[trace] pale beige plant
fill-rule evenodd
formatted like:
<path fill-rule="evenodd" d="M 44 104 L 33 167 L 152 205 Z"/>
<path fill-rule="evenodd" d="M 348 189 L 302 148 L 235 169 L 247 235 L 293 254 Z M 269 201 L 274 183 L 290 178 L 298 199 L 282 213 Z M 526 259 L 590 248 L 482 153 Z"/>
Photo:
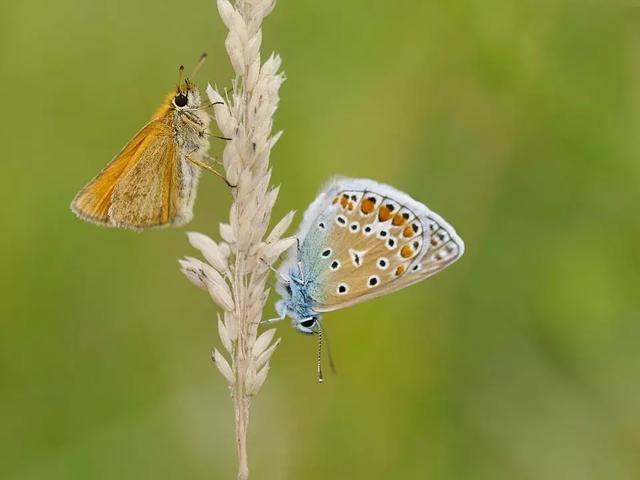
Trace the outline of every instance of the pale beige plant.
<path fill-rule="evenodd" d="M 219 229 L 222 241 L 217 243 L 201 233 L 188 233 L 190 243 L 202 253 L 206 262 L 190 257 L 180 260 L 182 270 L 193 283 L 206 290 L 224 313 L 218 316 L 218 331 L 224 351 L 214 350 L 213 360 L 229 385 L 235 409 L 236 438 L 239 461 L 238 479 L 247 479 L 249 474 L 246 442 L 251 398 L 261 389 L 269 370 L 269 361 L 279 342 L 274 339 L 274 328 L 257 335 L 269 291 L 265 287 L 270 265 L 296 241 L 294 237 L 282 238 L 293 218 L 293 212 L 286 214 L 267 235 L 272 210 L 278 194 L 278 187 L 270 187 L 271 171 L 269 165 L 270 152 L 281 133 L 272 134 L 273 117 L 279 101 L 278 91 L 285 77 L 279 71 L 281 62 L 280 57 L 272 54 L 263 64 L 260 56 L 262 20 L 273 10 L 275 0 L 239 0 L 233 4 L 226 0 L 217 0 L 218 12 L 229 31 L 225 43 L 235 74 L 232 93 L 221 93 L 208 85 L 207 94 L 214 106 L 215 122 L 224 136 L 230 138 L 224 150 L 222 161 L 228 181 L 237 187 L 232 189 L 233 200 L 228 223 L 221 223 Z"/>

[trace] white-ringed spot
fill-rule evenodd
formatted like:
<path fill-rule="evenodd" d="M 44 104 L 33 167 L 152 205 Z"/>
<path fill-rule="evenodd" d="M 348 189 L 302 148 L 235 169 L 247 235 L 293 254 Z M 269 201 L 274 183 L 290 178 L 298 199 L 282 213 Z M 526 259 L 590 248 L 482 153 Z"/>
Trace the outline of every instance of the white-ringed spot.
<path fill-rule="evenodd" d="M 353 249 L 349 249 L 349 254 L 353 265 L 357 268 L 361 266 L 362 266 L 364 258 L 366 251 L 357 251 Z"/>
<path fill-rule="evenodd" d="M 377 267 L 382 270 L 386 270 L 388 268 L 389 264 L 389 260 L 385 257 L 380 257 L 377 262 Z"/>
<path fill-rule="evenodd" d="M 378 276 L 377 275 L 373 275 L 368 278 L 367 285 L 370 288 L 372 288 L 376 286 L 380 283 L 380 280 Z"/>
<path fill-rule="evenodd" d="M 340 262 L 337 260 L 333 260 L 330 266 L 330 267 L 332 271 L 338 270 L 340 267 Z"/>
<path fill-rule="evenodd" d="M 336 218 L 336 222 L 338 225 L 338 226 L 342 227 L 346 226 L 347 222 L 346 218 L 342 215 L 338 215 Z"/>
<path fill-rule="evenodd" d="M 357 222 L 353 222 L 349 227 L 350 231 L 353 233 L 354 233 L 358 232 L 360 228 L 360 224 Z"/>
<path fill-rule="evenodd" d="M 347 293 L 348 293 L 348 286 L 346 283 L 343 283 L 339 284 L 336 290 L 336 291 L 339 295 L 343 295 Z"/>
<path fill-rule="evenodd" d="M 327 258 L 331 255 L 332 251 L 330 248 L 327 248 L 321 252 L 321 257 L 326 258 Z"/>

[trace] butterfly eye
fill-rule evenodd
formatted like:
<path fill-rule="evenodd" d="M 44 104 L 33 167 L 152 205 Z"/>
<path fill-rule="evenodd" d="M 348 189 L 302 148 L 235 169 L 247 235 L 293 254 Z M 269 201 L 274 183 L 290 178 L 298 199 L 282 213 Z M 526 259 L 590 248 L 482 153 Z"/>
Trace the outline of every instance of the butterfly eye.
<path fill-rule="evenodd" d="M 178 107 L 183 107 L 187 105 L 188 101 L 187 96 L 181 93 L 180 93 L 175 96 L 174 100 L 174 104 Z"/>
<path fill-rule="evenodd" d="M 305 328 L 309 328 L 313 327 L 316 321 L 316 319 L 315 317 L 311 317 L 313 318 L 300 322 L 300 325 Z"/>

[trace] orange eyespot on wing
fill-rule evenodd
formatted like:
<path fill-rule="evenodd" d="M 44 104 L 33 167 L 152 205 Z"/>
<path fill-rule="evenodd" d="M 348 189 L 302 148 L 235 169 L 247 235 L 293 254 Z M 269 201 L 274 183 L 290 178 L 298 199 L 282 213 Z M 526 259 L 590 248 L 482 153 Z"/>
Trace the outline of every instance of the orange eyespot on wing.
<path fill-rule="evenodd" d="M 364 198 L 361 203 L 361 212 L 363 215 L 367 215 L 374 211 L 376 207 L 375 208 L 376 202 L 376 198 L 374 197 L 370 197 L 368 198 Z"/>
<path fill-rule="evenodd" d="M 378 219 L 381 222 L 385 222 L 391 218 L 392 214 L 392 210 L 387 206 L 383 206 L 379 208 Z"/>
<path fill-rule="evenodd" d="M 102 171 L 81 190 L 71 204 L 72 211 L 81 218 L 97 224 L 123 226 L 133 228 L 140 228 L 150 223 L 159 224 L 169 223 L 171 209 L 167 208 L 158 216 L 151 221 L 147 220 L 138 224 L 129 223 L 123 219 L 117 220 L 112 217 L 115 209 L 121 217 L 123 211 L 134 212 L 141 206 L 131 205 L 136 202 L 136 195 L 125 193 L 114 199 L 116 191 L 126 192 L 125 184 L 137 183 L 141 174 L 148 175 L 154 173 L 149 171 L 152 164 L 157 167 L 169 163 L 168 168 L 149 176 L 152 178 L 141 181 L 140 188 L 153 187 L 153 194 L 158 192 L 158 184 L 169 184 L 169 188 L 161 188 L 163 192 L 169 191 L 177 170 L 175 146 L 172 142 L 170 126 L 161 121 L 152 121 L 143 128 Z M 176 199 L 171 200 L 167 197 L 167 203 L 175 203 Z M 150 208 L 147 201 L 143 208 Z M 127 217 L 139 217 L 134 214 Z M 139 195 L 141 189 L 136 189 Z"/>

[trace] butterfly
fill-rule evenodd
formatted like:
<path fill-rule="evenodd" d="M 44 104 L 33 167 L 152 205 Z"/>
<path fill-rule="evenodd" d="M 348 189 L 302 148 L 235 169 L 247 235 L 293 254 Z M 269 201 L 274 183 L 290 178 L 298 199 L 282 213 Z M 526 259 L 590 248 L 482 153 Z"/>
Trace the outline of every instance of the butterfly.
<path fill-rule="evenodd" d="M 425 205 L 393 187 L 367 179 L 338 178 L 332 181 L 306 210 L 297 236 L 298 241 L 279 270 L 278 291 L 282 297 L 275 306 L 281 320 L 290 315 L 295 329 L 306 334 L 321 333 L 320 314 L 345 308 L 379 296 L 385 295 L 417 283 L 441 271 L 463 255 L 465 244 L 449 224 Z"/>
<path fill-rule="evenodd" d="M 178 86 L 169 95 L 151 119 L 107 166 L 78 193 L 71 204 L 71 210 L 81 219 L 101 225 L 128 228 L 136 230 L 167 225 L 179 226 L 191 221 L 201 167 L 225 179 L 223 175 L 203 161 L 208 158 L 210 117 L 204 110 L 198 89 L 184 74 L 184 67 L 180 66 Z M 191 76 L 196 73 L 206 58 L 204 53 Z"/>

